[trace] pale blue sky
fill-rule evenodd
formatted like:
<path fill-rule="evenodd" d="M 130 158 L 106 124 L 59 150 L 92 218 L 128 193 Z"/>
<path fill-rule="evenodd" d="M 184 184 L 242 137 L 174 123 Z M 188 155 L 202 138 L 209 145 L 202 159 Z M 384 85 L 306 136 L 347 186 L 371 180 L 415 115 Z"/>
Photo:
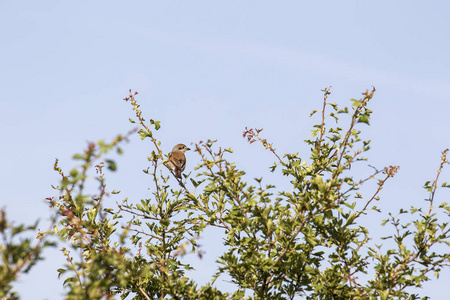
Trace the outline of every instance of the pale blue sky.
<path fill-rule="evenodd" d="M 270 183 L 271 175 L 266 172 L 274 159 L 256 145 L 248 146 L 242 135 L 244 127 L 264 128 L 263 135 L 275 144 L 280 153 L 309 151 L 302 141 L 308 137 L 314 120 L 308 119 L 309 111 L 321 107 L 323 87 L 333 86 L 330 101 L 349 106 L 349 98 L 359 98 L 364 90 L 374 85 L 378 90 L 371 106 L 373 111 L 372 126 L 364 128 L 366 137 L 373 140 L 369 163 L 378 167 L 393 164 L 402 166 L 400 171 L 383 192 L 380 207 L 394 210 L 419 203 L 426 195 L 421 188 L 425 181 L 434 178 L 441 151 L 449 146 L 450 78 L 450 1 L 440 1 L 158 1 L 0 1 L 0 153 L 3 169 L 0 178 L 2 194 L 0 205 L 6 207 L 10 217 L 23 222 L 30 222 L 39 217 L 44 221 L 49 213 L 42 199 L 55 194 L 49 185 L 57 183 L 58 177 L 52 169 L 55 157 L 59 158 L 63 167 L 73 166 L 71 155 L 82 150 L 88 140 L 108 139 L 131 128 L 128 119 L 132 114 L 130 105 L 122 101 L 130 88 L 139 92 L 138 100 L 146 117 L 163 121 L 159 136 L 167 152 L 178 142 L 189 143 L 216 137 L 220 144 L 235 149 L 233 160 L 252 177 L 264 175 Z M 151 145 L 135 138 L 125 148 L 125 155 L 118 159 L 119 173 L 110 175 L 110 187 L 122 190 L 121 197 L 149 197 L 149 178 L 140 171 L 146 167 Z M 61 282 L 55 278 L 59 251 L 50 251 L 51 258 L 37 266 L 17 287 L 25 299 L 61 299 Z M 435 299 L 445 299 L 450 281 L 450 275 L 447 271 L 440 280 L 428 284 L 421 292 Z M 198 277 L 215 269 L 206 269 L 215 259 L 213 250 L 208 250 Z M 199 161 L 194 153 L 188 153 L 188 170 Z M 375 215 L 374 224 L 385 215 Z M 448 182 L 449 171 L 442 174 Z M 441 201 L 449 196 L 442 193 Z"/>

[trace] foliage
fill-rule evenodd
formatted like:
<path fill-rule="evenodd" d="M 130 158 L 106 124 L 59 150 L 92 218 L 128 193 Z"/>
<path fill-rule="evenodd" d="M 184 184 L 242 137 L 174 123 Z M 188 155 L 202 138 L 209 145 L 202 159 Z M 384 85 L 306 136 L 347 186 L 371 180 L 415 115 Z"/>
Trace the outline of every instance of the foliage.
<path fill-rule="evenodd" d="M 5 209 L 0 209 L 0 253 L 1 257 L 0 266 L 0 299 L 19 299 L 18 293 L 12 290 L 12 284 L 18 277 L 21 273 L 27 273 L 38 261 L 44 259 L 41 255 L 44 248 L 55 245 L 51 242 L 45 240 L 40 232 L 36 243 L 29 237 L 28 233 L 37 231 L 37 223 L 30 226 L 20 224 L 16 226 L 10 221 L 7 218 Z"/>
<path fill-rule="evenodd" d="M 177 179 L 165 165 L 168 156 L 161 149 L 161 141 L 155 136 L 161 125 L 159 121 L 146 122 L 136 100 L 137 92 L 124 99 L 131 104 L 137 117 L 129 121 L 139 126 L 138 134 L 142 140 L 149 139 L 154 147 L 148 158 L 150 165 L 144 172 L 151 177 L 154 186 L 151 198 L 133 201 L 126 198 L 112 208 L 104 204 L 108 197 L 118 197 L 119 192 L 107 188 L 104 168 L 116 170 L 115 162 L 105 156 L 112 150 L 123 153 L 119 145 L 135 132 L 115 138 L 111 143 L 90 143 L 84 153 L 74 157 L 81 161 L 81 166 L 66 173 L 55 163 L 54 169 L 62 176 L 60 184 L 54 187 L 61 195 L 47 199 L 60 219 L 48 236 L 56 233 L 65 245 L 62 249 L 68 263 L 58 270 L 67 289 L 67 299 L 154 299 L 158 298 L 191 299 L 386 299 L 399 298 L 418 299 L 417 288 L 449 265 L 450 228 L 446 221 L 450 213 L 450 206 L 444 202 L 438 204 L 435 198 L 440 173 L 447 162 L 447 149 L 443 152 L 436 178 L 426 183 L 425 188 L 430 194 L 424 207 L 403 209 L 397 214 L 390 213 L 382 223 L 391 235 L 378 239 L 364 225 L 364 219 L 370 211 L 381 212 L 374 204 L 384 186 L 398 171 L 397 165 L 374 170 L 372 174 L 361 178 L 351 170 L 353 165 L 366 160 L 362 155 L 370 149 L 370 141 L 362 140 L 359 126 L 368 125 L 372 111 L 367 107 L 376 90 L 366 91 L 361 100 L 352 99 L 352 107 L 340 109 L 337 104 L 328 103 L 329 88 L 325 91 L 320 123 L 314 126 L 311 139 L 304 141 L 312 148 L 309 157 L 297 153 L 279 154 L 271 143 L 260 136 L 261 129 L 245 129 L 243 136 L 251 143 L 260 143 L 276 160 L 271 170 L 292 186 L 289 190 L 278 190 L 271 184 L 263 186 L 261 178 L 256 178 L 253 185 L 245 182 L 245 172 L 229 159 L 233 150 L 216 146 L 216 141 L 195 143 L 195 151 L 201 159 L 194 176 L 184 175 L 184 179 Z M 210 283 L 200 286 L 188 276 L 193 267 L 183 262 L 182 256 L 189 252 L 203 256 L 197 241 L 206 228 L 212 228 L 223 237 L 226 251 L 217 258 L 218 268 Z M 236 287 L 234 291 L 221 291 L 214 286 L 215 279 L 224 274 L 228 275 Z M 88 173 L 93 167 L 96 171 L 97 193 L 86 192 Z M 350 117 L 347 129 L 341 127 L 341 115 Z M 366 186 L 373 181 L 377 187 L 371 193 Z M 170 185 L 171 177 L 179 182 L 179 188 Z M 330 119 L 336 126 L 328 125 Z"/>

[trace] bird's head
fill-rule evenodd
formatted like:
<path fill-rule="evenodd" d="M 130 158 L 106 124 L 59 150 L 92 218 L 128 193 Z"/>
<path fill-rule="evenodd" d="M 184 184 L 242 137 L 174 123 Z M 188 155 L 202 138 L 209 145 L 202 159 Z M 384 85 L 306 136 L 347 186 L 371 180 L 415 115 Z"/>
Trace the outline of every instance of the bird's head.
<path fill-rule="evenodd" d="M 185 145 L 183 144 L 178 144 L 173 148 L 172 152 L 176 151 L 180 151 L 184 153 L 185 152 L 189 150 L 192 150 Z"/>

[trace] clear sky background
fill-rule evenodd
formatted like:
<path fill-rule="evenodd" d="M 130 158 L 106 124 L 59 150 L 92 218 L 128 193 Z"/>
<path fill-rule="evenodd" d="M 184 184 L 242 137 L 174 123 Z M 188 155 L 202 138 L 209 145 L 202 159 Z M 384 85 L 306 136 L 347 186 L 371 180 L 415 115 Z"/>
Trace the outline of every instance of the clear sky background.
<path fill-rule="evenodd" d="M 321 107 L 323 87 L 333 86 L 330 101 L 350 106 L 349 98 L 360 98 L 362 93 L 373 85 L 378 89 L 370 107 L 374 112 L 370 127 L 362 127 L 366 138 L 374 140 L 369 154 L 370 164 L 381 168 L 387 165 L 400 165 L 400 171 L 382 192 L 379 206 L 392 211 L 418 204 L 428 196 L 422 188 L 424 181 L 434 179 L 442 150 L 449 147 L 450 77 L 450 1 L 259 1 L 2 1 L 0 5 L 0 153 L 2 169 L 0 173 L 1 207 L 7 206 L 8 216 L 18 222 L 32 223 L 37 217 L 42 220 L 42 229 L 50 212 L 42 199 L 55 194 L 50 185 L 58 183 L 58 177 L 52 169 L 55 158 L 59 158 L 62 168 L 73 167 L 72 155 L 82 150 L 88 141 L 107 140 L 132 128 L 127 119 L 132 115 L 131 105 L 122 101 L 129 89 L 140 92 L 138 98 L 145 117 L 163 121 L 158 137 L 167 153 L 176 144 L 217 138 L 220 145 L 233 148 L 236 152 L 229 158 L 248 173 L 248 178 L 264 175 L 268 184 L 271 178 L 268 169 L 274 159 L 258 145 L 248 145 L 241 135 L 245 127 L 264 128 L 263 136 L 273 143 L 279 153 L 296 152 L 309 154 L 303 140 L 309 137 L 311 125 L 318 120 L 308 118 L 310 111 Z M 121 190 L 120 198 L 137 199 L 150 196 L 151 179 L 143 173 L 152 145 L 135 137 L 124 147 L 125 155 L 117 159 L 118 173 L 108 175 L 109 188 Z M 16 285 L 24 299 L 62 299 L 62 280 L 58 281 L 56 270 L 64 261 L 59 250 L 46 251 L 46 258 Z M 435 299 L 447 299 L 450 274 L 445 271 L 440 279 L 426 284 L 420 293 Z M 202 284 L 214 271 L 214 247 L 206 253 L 195 276 Z M 220 248 L 221 240 L 207 235 L 200 243 Z M 200 162 L 195 153 L 189 153 L 187 171 Z M 375 227 L 387 215 L 386 211 L 372 220 Z M 448 201 L 448 194 L 437 194 L 440 201 Z M 448 169 L 442 176 L 450 182 Z"/>

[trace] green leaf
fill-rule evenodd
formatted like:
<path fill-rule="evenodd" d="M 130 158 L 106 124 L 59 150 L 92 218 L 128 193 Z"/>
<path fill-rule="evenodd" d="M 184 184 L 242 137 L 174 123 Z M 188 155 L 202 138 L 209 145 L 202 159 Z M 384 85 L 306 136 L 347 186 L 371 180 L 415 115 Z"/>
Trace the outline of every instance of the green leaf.
<path fill-rule="evenodd" d="M 352 107 L 355 109 L 359 107 L 362 103 L 360 100 L 352 99 L 349 100 L 353 102 L 352 105 Z"/>
<path fill-rule="evenodd" d="M 84 160 L 88 157 L 86 155 L 76 154 L 71 157 L 76 160 Z"/>
<path fill-rule="evenodd" d="M 201 184 L 197 182 L 193 179 L 191 178 L 190 178 L 191 182 L 194 186 L 196 188 Z"/>
<path fill-rule="evenodd" d="M 160 125 L 160 121 L 155 121 L 152 119 L 151 118 L 150 123 L 154 125 L 156 130 L 159 130 L 161 126 Z"/>
<path fill-rule="evenodd" d="M 446 188 L 450 188 L 450 184 L 447 184 L 447 182 L 445 182 L 440 186 Z"/>
<path fill-rule="evenodd" d="M 357 122 L 360 123 L 364 123 L 369 125 L 369 116 L 365 114 L 361 115 L 360 115 Z"/>
<path fill-rule="evenodd" d="M 77 169 L 72 169 L 70 173 L 71 178 L 72 177 L 76 177 L 79 173 Z"/>
<path fill-rule="evenodd" d="M 140 135 L 141 140 L 143 140 L 148 137 L 152 137 L 152 133 L 151 131 L 149 132 L 145 131 L 147 130 L 141 129 L 138 131 L 139 137 Z"/>
<path fill-rule="evenodd" d="M 62 268 L 58 268 L 60 269 L 57 269 L 58 274 L 58 278 L 61 278 L 59 277 L 63 274 L 68 270 Z"/>
<path fill-rule="evenodd" d="M 107 159 L 108 160 L 105 160 L 107 164 L 108 169 L 112 171 L 116 171 L 117 169 L 117 167 L 115 161 Z"/>

